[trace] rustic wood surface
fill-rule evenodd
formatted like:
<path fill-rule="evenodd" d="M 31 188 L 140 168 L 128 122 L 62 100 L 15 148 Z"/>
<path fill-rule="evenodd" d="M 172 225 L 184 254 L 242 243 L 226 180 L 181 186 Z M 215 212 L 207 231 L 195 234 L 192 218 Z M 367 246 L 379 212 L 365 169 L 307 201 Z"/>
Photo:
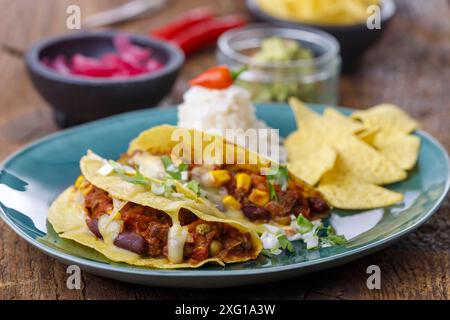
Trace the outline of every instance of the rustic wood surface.
<path fill-rule="evenodd" d="M 82 290 L 67 290 L 66 285 L 66 267 L 27 244 L 2 222 L 0 222 L 0 299 L 151 299 L 182 298 L 267 298 L 322 299 L 448 299 L 450 294 L 450 202 L 448 197 L 444 204 L 427 224 L 387 249 L 368 257 L 338 268 L 265 286 L 251 286 L 237 289 L 215 290 L 174 290 L 131 285 L 83 273 Z M 353 74 L 344 76 L 341 83 L 341 105 L 357 108 L 363 108 L 382 102 L 393 102 L 403 107 L 422 123 L 424 129 L 437 137 L 450 151 L 450 2 L 446 0 L 398 0 L 398 13 L 381 40 L 364 55 L 360 68 Z M 65 28 L 66 9 L 69 4 L 80 4 L 84 17 L 122 2 L 118 0 L 0 0 L 0 89 L 0 160 L 31 140 L 58 130 L 54 123 L 50 109 L 34 90 L 26 74 L 22 54 L 32 43 L 43 37 L 68 32 Z M 125 30 L 143 33 L 188 8 L 209 3 L 217 6 L 221 12 L 245 11 L 241 1 L 172 0 L 170 5 L 156 15 L 119 26 Z M 210 49 L 189 58 L 172 93 L 162 104 L 179 103 L 181 94 L 186 88 L 186 80 L 203 68 L 215 64 L 214 50 Z M 382 272 L 382 290 L 368 290 L 366 268 L 372 264 L 379 265 Z"/>

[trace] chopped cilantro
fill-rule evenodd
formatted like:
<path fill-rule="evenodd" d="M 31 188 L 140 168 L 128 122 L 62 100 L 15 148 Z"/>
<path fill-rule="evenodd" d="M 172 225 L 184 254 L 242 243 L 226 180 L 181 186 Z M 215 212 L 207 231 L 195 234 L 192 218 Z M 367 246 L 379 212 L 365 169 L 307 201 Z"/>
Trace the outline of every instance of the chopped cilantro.
<path fill-rule="evenodd" d="M 269 190 L 270 200 L 273 200 L 278 201 L 278 199 L 277 194 L 273 185 L 272 182 L 268 181 L 267 180 L 267 185 Z"/>
<path fill-rule="evenodd" d="M 182 180 L 182 173 L 183 171 L 187 171 L 188 167 L 186 163 L 182 163 L 177 167 L 168 156 L 163 156 L 162 155 L 161 160 L 164 166 L 165 170 L 168 175 L 174 179 L 178 180 Z"/>
<path fill-rule="evenodd" d="M 301 214 L 299 214 L 297 218 L 297 222 L 298 228 L 300 233 L 303 234 L 310 232 L 314 227 L 314 226 L 311 221 L 310 221 Z"/>
<path fill-rule="evenodd" d="M 331 243 L 329 244 L 339 245 L 343 245 L 347 243 L 347 239 L 344 236 L 340 235 L 327 235 L 329 236 L 325 238 Z"/>
<path fill-rule="evenodd" d="M 289 176 L 287 167 L 285 166 L 280 166 L 275 168 L 273 169 L 275 170 L 271 170 L 271 173 L 267 175 L 267 180 L 273 183 L 277 184 L 281 186 L 282 190 L 286 190 Z"/>
<path fill-rule="evenodd" d="M 261 252 L 264 256 L 270 257 L 274 256 L 273 255 L 271 251 L 267 249 L 263 249 Z"/>
<path fill-rule="evenodd" d="M 287 249 L 290 253 L 294 252 L 294 247 L 292 243 L 287 239 L 285 235 L 281 234 L 277 237 L 281 247 L 286 250 Z"/>
<path fill-rule="evenodd" d="M 192 180 L 191 181 L 190 180 L 186 186 L 196 194 L 199 196 L 201 195 L 200 192 L 200 185 L 198 181 Z"/>

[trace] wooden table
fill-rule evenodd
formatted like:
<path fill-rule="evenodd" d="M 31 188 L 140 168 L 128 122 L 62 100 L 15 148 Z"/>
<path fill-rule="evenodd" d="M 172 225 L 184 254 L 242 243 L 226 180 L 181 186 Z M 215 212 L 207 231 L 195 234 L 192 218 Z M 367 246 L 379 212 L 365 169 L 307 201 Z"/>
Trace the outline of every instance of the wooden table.
<path fill-rule="evenodd" d="M 217 298 L 369 299 L 448 299 L 450 295 L 450 202 L 448 197 L 443 206 L 428 223 L 387 249 L 341 267 L 265 286 L 253 286 L 236 289 L 216 290 L 176 290 L 155 288 L 126 284 L 83 273 L 82 290 L 66 290 L 66 267 L 27 244 L 0 221 L 0 299 L 116 299 Z M 354 74 L 343 76 L 341 84 L 341 104 L 355 108 L 363 108 L 382 102 L 392 102 L 401 106 L 421 122 L 424 129 L 436 137 L 450 150 L 450 5 L 448 0 L 398 0 L 398 14 L 381 40 L 365 54 L 361 66 Z M 27 77 L 22 57 L 24 50 L 41 37 L 67 32 L 65 25 L 67 5 L 75 3 L 82 7 L 82 15 L 86 16 L 122 2 L 118 0 L 42 0 L 38 1 L 18 0 L 0 0 L 0 10 L 3 14 L 0 25 L 0 159 L 32 140 L 57 130 L 49 108 L 33 89 Z M 214 2 L 205 0 L 173 1 L 168 7 L 153 17 L 119 26 L 127 31 L 144 32 L 188 8 Z M 172 93 L 162 104 L 178 103 L 186 86 L 186 80 L 203 68 L 215 64 L 214 50 L 210 49 L 189 58 Z M 369 290 L 366 285 L 366 267 L 372 264 L 380 265 L 382 277 L 381 290 Z M 214 1 L 221 12 L 245 11 L 241 1 L 218 1 Z"/>

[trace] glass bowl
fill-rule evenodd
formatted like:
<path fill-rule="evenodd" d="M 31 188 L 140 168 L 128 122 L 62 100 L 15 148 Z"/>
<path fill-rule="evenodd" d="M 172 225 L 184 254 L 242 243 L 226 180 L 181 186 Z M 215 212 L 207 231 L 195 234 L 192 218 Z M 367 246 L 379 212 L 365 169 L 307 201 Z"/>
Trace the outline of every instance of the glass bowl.
<path fill-rule="evenodd" d="M 254 102 L 285 102 L 290 96 L 295 96 L 305 102 L 331 104 L 335 106 L 338 102 L 338 86 L 341 62 L 339 44 L 334 37 L 321 31 L 309 28 L 293 29 L 260 25 L 251 25 L 244 28 L 232 30 L 225 33 L 219 38 L 217 55 L 220 63 L 225 64 L 236 70 L 248 65 L 247 70 L 237 79 L 237 84 L 249 90 Z M 252 57 L 260 48 L 263 40 L 272 37 L 298 41 L 302 47 L 310 49 L 313 54 L 313 59 L 303 59 L 279 62 L 265 62 L 257 61 Z"/>

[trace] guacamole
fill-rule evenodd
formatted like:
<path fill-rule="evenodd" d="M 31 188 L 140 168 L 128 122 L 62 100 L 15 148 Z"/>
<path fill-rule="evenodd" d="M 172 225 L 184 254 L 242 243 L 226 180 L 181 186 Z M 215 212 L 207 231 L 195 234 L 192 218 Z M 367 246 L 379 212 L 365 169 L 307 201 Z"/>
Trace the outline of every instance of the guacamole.
<path fill-rule="evenodd" d="M 302 60 L 305 61 L 314 59 L 314 52 L 310 49 L 303 46 L 298 41 L 276 37 L 271 37 L 263 40 L 258 50 L 252 54 L 252 62 L 246 75 L 240 78 L 237 83 L 249 91 L 254 102 L 283 102 L 292 96 L 297 97 L 306 102 L 318 102 L 331 103 L 336 101 L 329 100 L 326 93 L 328 88 L 327 84 L 327 80 L 314 80 L 313 75 L 317 72 L 314 64 L 297 65 L 294 67 L 289 67 L 283 66 L 283 63 Z M 279 68 L 275 65 L 280 64 Z"/>
<path fill-rule="evenodd" d="M 276 37 L 272 37 L 266 39 L 262 41 L 260 50 L 256 53 L 254 57 L 254 61 L 263 62 L 287 62 L 299 60 L 305 60 L 314 58 L 313 52 L 309 49 L 301 46 L 299 42 L 294 40 L 284 39 Z"/>

